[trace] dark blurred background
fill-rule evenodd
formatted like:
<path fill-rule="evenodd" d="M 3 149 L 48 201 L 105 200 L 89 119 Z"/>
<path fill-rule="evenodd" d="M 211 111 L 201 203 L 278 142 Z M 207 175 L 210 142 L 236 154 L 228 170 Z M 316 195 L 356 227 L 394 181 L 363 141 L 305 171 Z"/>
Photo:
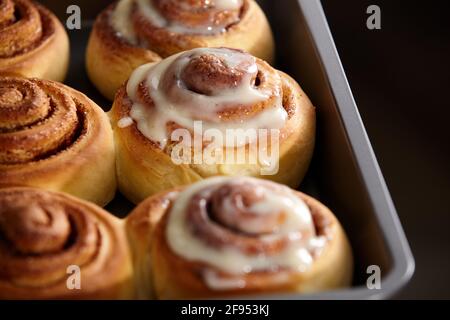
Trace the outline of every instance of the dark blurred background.
<path fill-rule="evenodd" d="M 410 284 L 396 298 L 450 298 L 450 121 L 450 62 L 450 10 L 449 1 L 355 0 L 323 0 L 323 5 L 343 64 L 358 106 L 416 259 L 416 272 Z M 371 31 L 366 28 L 366 8 L 373 3 L 381 8 L 382 29 Z"/>
<path fill-rule="evenodd" d="M 448 95 L 450 82 L 450 12 L 448 0 L 419 1 L 391 0 L 347 0 L 343 1 L 323 0 L 323 5 L 340 55 L 358 106 L 416 259 L 416 272 L 410 284 L 398 294 L 396 298 L 421 298 L 425 299 L 450 298 L 450 129 L 450 104 Z M 371 31 L 366 28 L 366 8 L 373 3 L 381 7 L 382 29 Z M 82 6 L 89 5 L 92 13 L 97 12 L 111 1 L 105 0 L 98 1 L 81 0 L 71 2 Z M 68 1 L 42 0 L 61 15 L 65 14 Z"/>

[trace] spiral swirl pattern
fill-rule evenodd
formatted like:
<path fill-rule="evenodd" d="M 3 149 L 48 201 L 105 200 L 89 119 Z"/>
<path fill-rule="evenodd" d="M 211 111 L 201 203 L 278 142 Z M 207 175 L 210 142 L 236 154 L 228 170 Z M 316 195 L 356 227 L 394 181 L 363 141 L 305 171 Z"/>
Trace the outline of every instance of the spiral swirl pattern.
<path fill-rule="evenodd" d="M 140 132 L 147 138 L 164 148 L 173 129 L 181 127 L 193 130 L 194 121 L 202 121 L 204 129 L 214 128 L 224 132 L 228 129 L 282 129 L 293 112 L 292 106 L 284 103 L 283 87 L 284 83 L 279 73 L 266 63 L 240 50 L 224 48 L 200 48 L 173 56 L 155 65 L 145 65 L 137 69 L 132 75 L 127 85 L 127 95 L 131 99 L 130 116 L 135 121 Z"/>
<path fill-rule="evenodd" d="M 15 78 L 2 78 L 0 82 L 0 143 L 3 147 L 0 152 L 0 164 L 6 165 L 19 164 L 41 160 L 65 150 L 73 144 L 79 136 L 83 123 L 83 115 L 75 100 L 66 92 L 48 82 L 37 80 L 30 80 Z"/>
<path fill-rule="evenodd" d="M 214 178 L 195 185 L 180 194 L 170 210 L 166 228 L 166 240 L 171 250 L 180 257 L 203 265 L 202 271 L 206 284 L 212 289 L 221 290 L 235 287 L 240 288 L 252 285 L 250 277 L 255 274 L 265 275 L 267 283 L 278 284 L 289 280 L 288 275 L 306 272 L 329 240 L 325 230 L 326 221 L 318 223 L 305 202 L 289 188 L 269 182 L 248 178 Z"/>
<path fill-rule="evenodd" d="M 10 77 L 0 77 L 0 186 L 28 186 L 66 192 L 81 198 L 103 205 L 110 201 L 115 191 L 115 163 L 112 131 L 107 117 L 100 107 L 79 92 L 56 82 L 45 80 Z"/>
<path fill-rule="evenodd" d="M 227 28 L 239 22 L 243 11 L 245 9 L 244 0 L 235 0 L 231 1 L 217 0 L 210 1 L 204 0 L 186 0 L 180 1 L 168 0 L 120 0 L 111 15 L 111 23 L 114 29 L 125 39 L 133 44 L 140 44 L 146 46 L 158 44 L 167 41 L 168 35 L 172 34 L 179 35 L 212 35 L 226 32 Z"/>
<path fill-rule="evenodd" d="M 119 231 L 115 220 L 100 209 L 64 195 L 28 188 L 0 189 L 0 296 L 8 298 L 63 298 L 79 294 L 89 296 L 109 287 L 114 287 L 124 274 L 118 270 L 125 270 L 127 265 L 127 255 L 122 244 L 123 236 Z M 82 290 L 77 293 L 69 290 L 66 285 L 68 266 L 76 265 L 81 269 L 82 283 Z"/>
<path fill-rule="evenodd" d="M 113 100 L 117 91 L 135 69 L 146 63 L 156 62 L 175 54 L 196 48 L 211 47 L 227 47 L 243 49 L 260 58 L 270 63 L 274 62 L 275 47 L 272 32 L 266 16 L 255 0 L 120 0 L 114 2 L 99 14 L 96 20 L 87 48 L 87 68 L 90 79 L 107 99 Z"/>
<path fill-rule="evenodd" d="M 55 31 L 55 26 L 49 12 L 41 6 L 29 0 L 0 0 L 0 59 L 10 58 L 16 55 L 24 54 L 42 45 Z"/>

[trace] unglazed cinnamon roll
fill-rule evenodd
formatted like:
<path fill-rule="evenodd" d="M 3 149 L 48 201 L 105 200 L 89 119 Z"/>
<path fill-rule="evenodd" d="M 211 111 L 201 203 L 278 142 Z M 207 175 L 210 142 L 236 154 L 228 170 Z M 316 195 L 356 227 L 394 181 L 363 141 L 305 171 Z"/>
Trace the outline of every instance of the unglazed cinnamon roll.
<path fill-rule="evenodd" d="M 273 68 L 265 62 L 237 49 L 217 48 L 199 48 L 172 56 L 159 63 L 143 65 L 134 71 L 129 80 L 118 92 L 110 114 L 115 135 L 119 188 L 131 201 L 138 202 L 154 193 L 217 175 L 262 177 L 297 188 L 306 172 L 313 152 L 315 136 L 315 110 L 307 96 L 291 77 Z"/>
<path fill-rule="evenodd" d="M 116 190 L 114 146 L 112 130 L 107 116 L 95 103 L 82 94 L 62 84 L 46 80 L 15 78 L 0 78 L 0 186 L 31 186 L 65 192 L 96 203 L 103 206 L 112 199 Z"/>
<path fill-rule="evenodd" d="M 127 219 L 127 228 L 134 256 L 136 275 L 141 284 L 148 284 L 139 295 L 152 295 L 159 299 L 177 299 L 210 298 L 262 293 L 309 293 L 343 287 L 351 284 L 353 265 L 351 250 L 344 231 L 330 210 L 313 198 L 272 182 L 250 178 L 233 178 L 217 177 L 202 181 L 189 187 L 168 192 L 150 198 L 137 207 Z"/>
<path fill-rule="evenodd" d="M 274 43 L 271 29 L 263 12 L 254 0 L 120 0 L 111 5 L 98 16 L 87 49 L 87 68 L 90 78 L 104 96 L 112 100 L 117 90 L 128 78 L 134 69 L 145 63 L 154 62 L 179 52 L 200 47 L 209 47 L 224 46 L 243 49 L 269 62 L 273 62 L 274 56 Z"/>
<path fill-rule="evenodd" d="M 0 74 L 7 75 L 18 75 L 26 77 L 34 77 L 58 81 L 63 81 L 67 73 L 69 58 L 69 42 L 67 34 L 64 28 L 58 19 L 48 10 L 34 1 L 26 0 L 0 0 Z"/>
<path fill-rule="evenodd" d="M 0 188 L 0 299 L 125 299 L 134 297 L 131 257 L 122 221 L 117 219 L 96 206 L 61 193 L 57 193 L 30 188 Z"/>

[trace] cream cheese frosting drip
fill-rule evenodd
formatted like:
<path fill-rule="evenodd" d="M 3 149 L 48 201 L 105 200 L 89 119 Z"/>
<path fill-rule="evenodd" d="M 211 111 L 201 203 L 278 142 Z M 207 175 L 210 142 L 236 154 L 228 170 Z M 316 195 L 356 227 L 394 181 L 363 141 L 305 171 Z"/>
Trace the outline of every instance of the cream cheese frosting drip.
<path fill-rule="evenodd" d="M 215 35 L 226 31 L 227 27 L 239 22 L 241 9 L 243 5 L 243 0 L 120 0 L 116 6 L 111 16 L 111 25 L 119 34 L 133 44 L 138 44 L 138 39 L 133 22 L 132 16 L 134 12 L 141 16 L 155 28 L 163 28 L 170 32 L 178 34 L 193 35 Z"/>
<path fill-rule="evenodd" d="M 122 0 L 117 3 L 116 7 L 111 16 L 111 24 L 112 26 L 118 34 L 120 36 L 126 39 L 133 44 L 137 44 L 137 37 L 132 23 L 131 14 L 135 0 Z"/>
<path fill-rule="evenodd" d="M 223 48 L 199 48 L 172 56 L 157 64 L 146 64 L 135 70 L 128 81 L 126 91 L 132 102 L 130 116 L 136 123 L 138 130 L 147 138 L 159 144 L 162 149 L 166 146 L 170 137 L 167 126 L 172 123 L 192 131 L 195 121 L 202 121 L 203 130 L 213 129 L 218 130 L 225 136 L 227 129 L 253 130 L 264 129 L 282 129 L 287 121 L 288 115 L 282 104 L 281 79 L 279 73 L 266 65 L 261 65 L 253 56 L 238 50 Z M 260 73 L 266 73 L 260 83 L 256 84 L 256 80 Z"/>
<path fill-rule="evenodd" d="M 232 178 L 218 177 L 199 182 L 180 194 L 170 210 L 167 224 L 166 241 L 175 254 L 191 261 L 200 262 L 206 265 L 203 276 L 206 284 L 212 289 L 223 290 L 246 287 L 245 275 L 255 272 L 273 272 L 272 282 L 281 283 L 289 280 L 288 274 L 305 272 L 310 268 L 314 260 L 314 254 L 318 254 L 326 244 L 326 238 L 316 234 L 315 224 L 308 206 L 289 188 L 269 182 L 250 178 Z"/>

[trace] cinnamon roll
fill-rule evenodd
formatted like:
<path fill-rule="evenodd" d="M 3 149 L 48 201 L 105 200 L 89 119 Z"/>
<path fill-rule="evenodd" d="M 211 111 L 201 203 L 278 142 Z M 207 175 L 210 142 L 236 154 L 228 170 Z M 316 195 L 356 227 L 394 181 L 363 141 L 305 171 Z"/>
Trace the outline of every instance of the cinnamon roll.
<path fill-rule="evenodd" d="M 134 285 L 132 279 L 132 269 L 131 258 L 123 223 L 97 206 L 64 194 L 29 188 L 0 188 L 0 299 L 122 299 L 134 297 Z"/>
<path fill-rule="evenodd" d="M 129 80 L 118 92 L 110 114 L 115 135 L 119 188 L 130 200 L 137 203 L 152 194 L 178 186 L 188 184 L 208 177 L 220 175 L 233 176 L 251 176 L 269 179 L 294 187 L 298 186 L 307 170 L 313 152 L 315 136 L 315 110 L 307 96 L 291 77 L 273 68 L 265 62 L 237 49 L 217 48 L 199 48 L 172 56 L 156 64 L 143 65 L 134 71 Z"/>
<path fill-rule="evenodd" d="M 67 72 L 69 60 L 69 40 L 66 31 L 54 14 L 36 2 L 28 0 L 0 0 L 0 74 L 40 78 L 58 81 L 63 81 Z"/>
<path fill-rule="evenodd" d="M 112 130 L 107 116 L 96 104 L 81 93 L 59 83 L 46 80 L 0 77 L 0 186 L 31 186 L 65 192 L 96 203 L 103 206 L 113 198 L 116 188 L 114 147 Z"/>
<path fill-rule="evenodd" d="M 127 219 L 127 228 L 135 262 L 136 277 L 148 286 L 140 292 L 161 299 L 180 299 L 209 298 L 264 293 L 309 293 L 343 287 L 351 284 L 353 265 L 351 249 L 344 231 L 330 210 L 316 200 L 304 194 L 272 182 L 251 178 L 235 178 L 218 177 L 205 180 L 186 188 L 170 191 L 150 198 L 137 207 Z"/>
<path fill-rule="evenodd" d="M 87 50 L 87 71 L 92 81 L 103 95 L 112 100 L 117 90 L 128 78 L 134 69 L 145 63 L 154 62 L 179 52 L 200 47 L 209 47 L 224 46 L 238 48 L 248 51 L 254 55 L 270 62 L 274 60 L 274 42 L 270 26 L 262 10 L 254 0 L 121 0 L 113 3 L 99 15 L 95 23 L 89 42 Z"/>

